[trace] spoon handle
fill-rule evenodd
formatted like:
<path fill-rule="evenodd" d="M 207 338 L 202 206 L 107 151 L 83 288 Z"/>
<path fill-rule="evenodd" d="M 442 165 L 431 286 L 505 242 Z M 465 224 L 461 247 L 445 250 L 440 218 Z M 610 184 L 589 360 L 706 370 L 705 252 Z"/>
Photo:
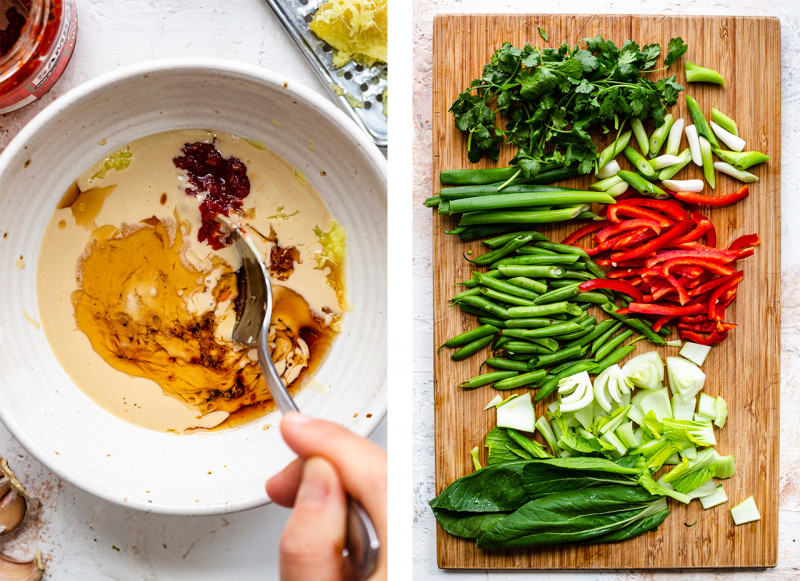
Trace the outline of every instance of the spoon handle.
<path fill-rule="evenodd" d="M 367 579 L 373 572 L 377 563 L 380 544 L 374 525 L 363 506 L 354 498 L 348 496 L 347 532 L 345 550 L 356 577 L 359 581 Z"/>

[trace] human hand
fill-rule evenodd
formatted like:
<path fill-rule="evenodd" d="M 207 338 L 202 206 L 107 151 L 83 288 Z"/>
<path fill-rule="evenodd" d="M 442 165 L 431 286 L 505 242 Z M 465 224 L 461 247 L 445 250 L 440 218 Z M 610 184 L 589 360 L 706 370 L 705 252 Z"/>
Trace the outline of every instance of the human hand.
<path fill-rule="evenodd" d="M 331 422 L 311 418 L 298 413 L 288 413 L 281 420 L 281 431 L 286 442 L 300 456 L 266 483 L 267 494 L 279 505 L 294 508 L 282 535 L 280 549 L 280 577 L 285 581 L 313 579 L 336 580 L 348 578 L 348 564 L 342 556 L 346 533 L 347 494 L 362 503 L 374 523 L 380 542 L 378 563 L 371 579 L 380 580 L 387 577 L 387 500 L 386 453 L 370 442 Z"/>

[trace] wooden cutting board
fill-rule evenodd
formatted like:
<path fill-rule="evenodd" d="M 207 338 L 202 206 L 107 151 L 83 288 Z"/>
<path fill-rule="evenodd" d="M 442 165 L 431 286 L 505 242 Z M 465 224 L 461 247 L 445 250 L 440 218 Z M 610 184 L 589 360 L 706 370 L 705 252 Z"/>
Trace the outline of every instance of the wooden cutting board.
<path fill-rule="evenodd" d="M 437 534 L 438 565 L 443 568 L 530 568 L 539 569 L 606 568 L 764 567 L 776 566 L 778 529 L 780 310 L 780 102 L 780 26 L 777 18 L 698 16 L 687 17 L 610 15 L 440 15 L 434 20 L 433 101 L 433 172 L 468 167 L 464 137 L 455 128 L 448 108 L 505 40 L 520 47 L 526 43 L 551 46 L 601 34 L 620 45 L 628 39 L 644 44 L 659 42 L 664 56 L 669 38 L 682 36 L 690 51 L 671 69 L 708 116 L 713 105 L 736 120 L 749 149 L 764 151 L 772 160 L 751 170 L 761 179 L 751 187 L 751 196 L 735 206 L 708 210 L 722 246 L 741 235 L 757 232 L 762 242 L 753 256 L 740 263 L 746 275 L 727 318 L 739 325 L 724 343 L 714 348 L 703 368 L 707 374 L 706 393 L 725 396 L 730 408 L 728 423 L 717 433 L 719 453 L 734 454 L 738 468 L 735 476 L 723 482 L 730 503 L 705 511 L 696 500 L 689 507 L 670 500 L 671 513 L 660 529 L 621 543 L 515 550 L 478 550 L 473 541 L 452 537 L 439 528 Z M 457 384 L 479 372 L 481 354 L 459 363 L 452 362 L 444 349 L 435 359 L 434 378 L 437 495 L 450 482 L 473 471 L 469 450 L 481 444 L 483 465 L 487 461 L 482 439 L 495 424 L 495 412 L 482 410 L 496 392 L 489 387 L 463 392 Z M 483 253 L 478 243 L 465 245 L 441 231 L 454 227 L 452 219 L 434 214 L 433 237 L 434 284 L 434 346 L 438 346 L 455 335 L 478 324 L 447 304 L 455 282 L 470 278 L 472 268 L 462 257 L 468 249 Z M 721 71 L 728 85 L 685 84 L 682 65 L 686 60 Z M 763 520 L 735 527 L 728 508 L 753 494 Z M 717 193 L 733 192 L 741 184 L 718 173 Z M 505 165 L 515 152 L 505 148 L 497 164 L 482 162 L 475 167 Z M 548 229 L 552 239 L 559 242 L 574 225 Z M 677 176 L 682 179 L 701 177 L 700 169 L 691 164 Z M 683 96 L 669 112 L 689 119 Z M 586 187 L 592 179 L 584 177 L 562 185 Z M 536 28 L 542 26 L 551 40 L 544 43 Z M 677 354 L 677 349 L 664 347 L 661 356 Z M 638 352 L 653 348 L 640 342 Z"/>

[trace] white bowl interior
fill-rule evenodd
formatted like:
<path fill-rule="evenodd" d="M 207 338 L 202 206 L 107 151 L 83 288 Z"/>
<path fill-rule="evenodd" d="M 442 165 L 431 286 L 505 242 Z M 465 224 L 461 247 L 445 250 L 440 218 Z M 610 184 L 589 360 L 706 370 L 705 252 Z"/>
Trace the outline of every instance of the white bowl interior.
<path fill-rule="evenodd" d="M 279 435 L 277 412 L 258 422 L 221 432 L 186 435 L 163 434 L 131 425 L 102 410 L 72 383 L 53 355 L 40 327 L 36 296 L 36 263 L 43 231 L 61 195 L 78 174 L 99 159 L 134 139 L 165 130 L 191 128 L 212 129 L 260 140 L 307 175 L 347 233 L 348 257 L 346 277 L 351 308 L 344 316 L 344 327 L 313 379 L 325 389 L 304 389 L 295 398 L 302 411 L 342 424 L 362 435 L 368 435 L 386 413 L 386 196 L 385 160 L 354 124 L 334 106 L 311 91 L 257 67 L 208 59 L 193 61 L 163 61 L 136 66 L 90 81 L 53 103 L 20 132 L 0 159 L 0 419 L 23 445 L 54 472 L 93 494 L 132 507 L 171 514 L 207 514 L 245 509 L 268 502 L 264 482 L 294 457 Z"/>

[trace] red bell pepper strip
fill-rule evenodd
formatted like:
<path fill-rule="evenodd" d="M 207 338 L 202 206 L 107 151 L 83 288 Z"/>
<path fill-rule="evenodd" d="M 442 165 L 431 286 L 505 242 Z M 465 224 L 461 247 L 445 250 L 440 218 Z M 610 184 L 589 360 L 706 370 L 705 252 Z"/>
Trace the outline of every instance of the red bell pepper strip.
<path fill-rule="evenodd" d="M 655 332 L 659 332 L 663 326 L 673 319 L 673 317 L 663 316 L 655 320 L 652 326 L 652 330 Z"/>
<path fill-rule="evenodd" d="M 662 275 L 667 279 L 670 275 L 670 271 L 674 266 L 681 265 L 695 265 L 699 266 L 705 270 L 724 276 L 733 274 L 734 270 L 732 267 L 700 256 L 694 257 L 680 257 L 672 258 L 663 263 L 662 268 Z"/>
<path fill-rule="evenodd" d="M 668 305 L 649 303 L 639 303 L 633 302 L 628 305 L 628 311 L 631 313 L 638 313 L 651 315 L 675 317 L 683 315 L 692 315 L 702 312 L 706 309 L 706 305 L 699 303 L 681 306 L 675 305 Z"/>
<path fill-rule="evenodd" d="M 620 216 L 626 216 L 634 218 L 647 219 L 655 221 L 660 224 L 663 229 L 672 225 L 673 221 L 656 212 L 636 206 L 630 205 L 625 205 L 621 201 L 609 206 L 607 212 L 608 219 L 612 222 L 618 223 L 621 222 Z M 626 200 L 623 202 L 628 202 L 631 200 Z"/>
<path fill-rule="evenodd" d="M 722 342 L 727 336 L 728 332 L 726 331 L 719 333 L 715 331 L 709 334 L 702 334 L 687 330 L 681 330 L 679 333 L 682 339 L 704 345 L 712 345 Z"/>
<path fill-rule="evenodd" d="M 574 245 L 578 240 L 587 235 L 601 230 L 611 224 L 611 222 L 607 220 L 600 220 L 602 221 L 592 222 L 580 228 L 562 240 L 561 244 L 570 245 Z"/>
<path fill-rule="evenodd" d="M 612 254 L 611 259 L 617 261 L 629 260 L 648 256 L 657 250 L 665 247 L 675 239 L 682 235 L 692 227 L 693 223 L 691 220 L 681 220 L 666 232 L 655 238 L 633 249 L 620 253 Z"/>
<path fill-rule="evenodd" d="M 710 248 L 706 249 L 668 250 L 662 251 L 645 261 L 646 266 L 650 267 L 663 262 L 676 258 L 686 258 L 693 257 L 704 258 L 722 263 L 732 262 L 736 258 L 737 254 L 723 249 L 721 250 Z"/>
<path fill-rule="evenodd" d="M 734 278 L 736 273 L 729 275 L 715 278 L 689 291 L 689 295 L 692 297 L 698 297 L 712 290 Z"/>
<path fill-rule="evenodd" d="M 617 223 L 612 223 L 598 232 L 593 239 L 596 242 L 600 243 L 624 231 L 642 228 L 649 228 L 659 235 L 661 231 L 661 225 L 657 222 L 653 220 L 643 219 L 636 219 L 628 220 Z"/>
<path fill-rule="evenodd" d="M 607 289 L 623 293 L 628 295 L 636 301 L 641 302 L 643 299 L 643 294 L 635 287 L 629 283 L 621 280 L 607 279 L 594 279 L 582 282 L 577 288 L 582 292 L 587 292 L 596 289 Z"/>
<path fill-rule="evenodd" d="M 689 214 L 686 210 L 680 203 L 673 200 L 669 200 L 640 197 L 626 200 L 622 204 L 652 209 L 662 214 L 671 218 L 675 221 L 682 220 L 688 218 Z"/>
<path fill-rule="evenodd" d="M 711 320 L 720 320 L 723 315 L 716 310 L 717 302 L 725 292 L 739 284 L 743 278 L 743 271 L 737 271 L 729 280 L 719 286 L 712 292 L 708 302 L 708 318 Z"/>
<path fill-rule="evenodd" d="M 673 193 L 673 197 L 686 203 L 709 206 L 724 206 L 733 204 L 743 199 L 749 195 L 749 187 L 745 185 L 736 192 L 719 196 L 708 196 L 701 194 L 690 192 L 677 192 Z"/>
<path fill-rule="evenodd" d="M 732 251 L 737 250 L 744 248 L 751 248 L 760 245 L 760 240 L 757 234 L 753 234 L 749 235 L 744 235 L 736 239 L 729 245 L 728 250 Z"/>

